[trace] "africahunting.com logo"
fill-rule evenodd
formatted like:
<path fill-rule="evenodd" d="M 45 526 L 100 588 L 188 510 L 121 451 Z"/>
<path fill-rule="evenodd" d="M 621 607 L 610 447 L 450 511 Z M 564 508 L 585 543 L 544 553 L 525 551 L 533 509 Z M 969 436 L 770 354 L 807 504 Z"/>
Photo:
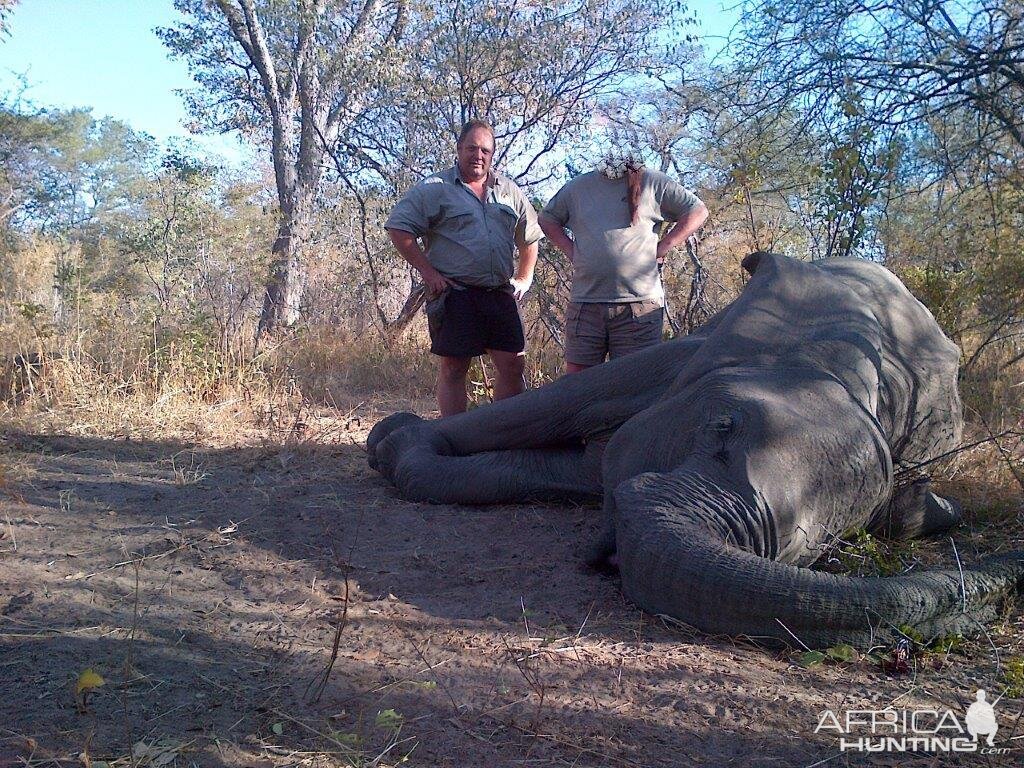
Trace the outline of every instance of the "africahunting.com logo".
<path fill-rule="evenodd" d="M 936 752 L 977 753 L 985 755 L 999 755 L 1009 753 L 1013 747 L 996 745 L 995 738 L 1000 726 L 994 709 L 999 700 L 989 703 L 985 690 L 977 690 L 973 701 L 961 718 L 951 709 L 924 708 L 914 709 L 849 710 L 839 714 L 827 709 L 821 713 L 815 731 L 816 735 L 834 733 L 839 739 L 840 752 Z"/>

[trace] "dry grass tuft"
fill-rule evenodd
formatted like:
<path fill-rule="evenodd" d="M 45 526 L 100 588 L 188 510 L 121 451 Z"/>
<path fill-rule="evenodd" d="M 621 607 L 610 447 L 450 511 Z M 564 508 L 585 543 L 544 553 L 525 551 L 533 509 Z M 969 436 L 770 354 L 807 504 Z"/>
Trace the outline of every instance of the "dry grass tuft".
<path fill-rule="evenodd" d="M 422 343 L 411 337 L 386 346 L 374 338 L 342 331 L 297 332 L 246 360 L 200 345 L 172 341 L 160 347 L 135 334 L 96 330 L 78 335 L 73 341 L 32 334 L 31 329 L 19 328 L 0 349 L 0 418 L 8 427 L 22 430 L 133 439 L 176 439 L 214 445 L 251 441 L 253 434 L 277 444 L 309 439 L 318 431 L 319 411 L 326 409 L 335 417 L 348 412 L 357 403 L 389 396 L 415 400 L 432 395 L 436 365 Z"/>

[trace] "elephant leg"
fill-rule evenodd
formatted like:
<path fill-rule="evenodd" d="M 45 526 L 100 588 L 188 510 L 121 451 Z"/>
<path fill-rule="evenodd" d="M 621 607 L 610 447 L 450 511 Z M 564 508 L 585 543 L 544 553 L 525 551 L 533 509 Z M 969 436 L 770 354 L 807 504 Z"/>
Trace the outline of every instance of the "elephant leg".
<path fill-rule="evenodd" d="M 396 485 L 404 497 L 455 503 L 497 503 L 539 498 L 587 498 L 600 493 L 600 440 L 660 397 L 703 341 L 701 337 L 693 336 L 659 345 L 561 379 L 546 386 L 458 415 L 434 421 L 423 421 L 410 414 L 395 414 L 374 427 L 368 440 L 370 464 Z"/>
<path fill-rule="evenodd" d="M 490 451 L 463 456 L 442 455 L 419 446 L 404 452 L 397 464 L 391 465 L 389 456 L 382 459 L 382 468 L 393 466 L 390 478 L 404 499 L 423 502 L 469 504 L 523 503 L 537 501 L 592 501 L 601 497 L 600 465 L 583 446 L 576 447 Z"/>
<path fill-rule="evenodd" d="M 898 487 L 894 491 L 888 510 L 877 529 L 879 533 L 889 538 L 906 540 L 941 533 L 950 529 L 961 521 L 962 511 L 958 503 L 935 494 L 931 489 L 929 478 L 924 477 Z"/>
<path fill-rule="evenodd" d="M 458 454 L 463 455 L 497 449 L 545 447 L 585 441 L 598 436 L 607 436 L 635 414 L 648 407 L 663 395 L 704 340 L 703 336 L 690 336 L 657 345 L 559 379 L 549 384 L 468 412 L 436 421 L 437 427 Z"/>

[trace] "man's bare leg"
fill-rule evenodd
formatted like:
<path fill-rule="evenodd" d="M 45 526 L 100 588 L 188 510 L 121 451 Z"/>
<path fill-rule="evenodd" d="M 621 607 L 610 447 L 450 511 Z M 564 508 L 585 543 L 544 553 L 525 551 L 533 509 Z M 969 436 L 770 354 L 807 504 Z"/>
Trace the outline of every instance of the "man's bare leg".
<path fill-rule="evenodd" d="M 440 361 L 437 388 L 437 399 L 441 417 L 445 417 L 465 412 L 467 407 L 466 378 L 472 361 L 471 357 L 462 358 L 456 357 L 440 357 Z"/>
<path fill-rule="evenodd" d="M 526 387 L 524 375 L 525 367 L 525 353 L 518 353 L 496 350 L 486 350 L 495 366 L 496 372 L 494 387 L 494 401 L 501 400 L 519 394 L 524 391 Z"/>

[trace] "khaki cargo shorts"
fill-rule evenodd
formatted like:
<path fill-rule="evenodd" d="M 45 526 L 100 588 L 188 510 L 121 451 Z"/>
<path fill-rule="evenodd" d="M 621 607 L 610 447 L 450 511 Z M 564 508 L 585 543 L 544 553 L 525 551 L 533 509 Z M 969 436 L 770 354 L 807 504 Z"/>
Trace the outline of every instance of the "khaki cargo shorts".
<path fill-rule="evenodd" d="M 653 345 L 661 341 L 664 315 L 664 304 L 662 300 L 644 300 L 625 303 L 586 303 L 570 302 L 566 312 L 565 335 L 565 357 L 567 362 L 591 367 L 604 362 L 606 357 L 613 359 Z"/>

